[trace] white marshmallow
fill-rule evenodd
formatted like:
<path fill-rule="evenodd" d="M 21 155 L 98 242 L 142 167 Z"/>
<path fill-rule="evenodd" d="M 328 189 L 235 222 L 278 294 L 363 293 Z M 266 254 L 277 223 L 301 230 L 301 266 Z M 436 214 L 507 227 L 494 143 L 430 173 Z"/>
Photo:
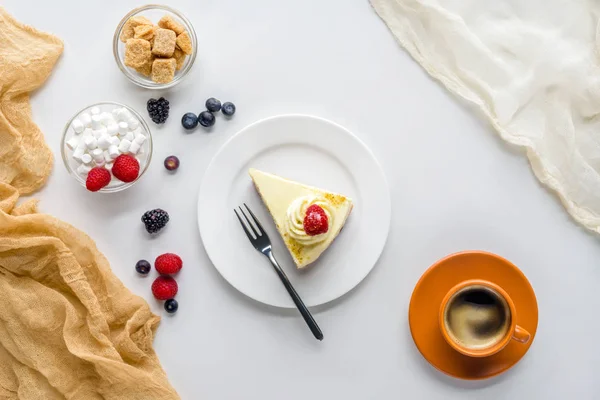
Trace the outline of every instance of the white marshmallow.
<path fill-rule="evenodd" d="M 94 135 L 93 134 L 93 130 L 90 128 L 85 128 L 82 134 L 83 137 L 88 136 Z"/>
<path fill-rule="evenodd" d="M 73 135 L 66 143 L 68 148 L 72 150 L 74 150 L 78 145 L 80 140 L 78 137 L 74 136 Z"/>
<path fill-rule="evenodd" d="M 116 118 L 118 118 L 118 114 L 120 110 L 120 108 L 116 107 L 118 108 L 113 108 L 111 112 L 112 115 L 115 120 L 119 120 Z"/>
<path fill-rule="evenodd" d="M 128 132 L 124 137 L 125 139 L 130 141 L 130 142 L 134 141 L 134 136 L 132 132 Z"/>
<path fill-rule="evenodd" d="M 101 111 L 100 111 L 99 107 L 96 106 L 91 108 L 90 113 L 93 115 L 91 116 L 95 115 L 99 115 Z"/>
<path fill-rule="evenodd" d="M 123 139 L 120 143 L 118 147 L 118 150 L 122 153 L 127 153 L 131 145 L 131 143 L 129 140 L 125 139 Z"/>
<path fill-rule="evenodd" d="M 131 130 L 135 130 L 138 128 L 139 128 L 140 123 L 139 122 L 136 118 L 130 118 L 127 122 Z"/>
<path fill-rule="evenodd" d="M 107 163 L 106 162 L 104 166 L 107 170 L 111 171 L 113 166 L 113 162 L 108 162 Z"/>
<path fill-rule="evenodd" d="M 103 150 L 99 149 L 95 149 L 93 150 L 90 153 L 92 157 L 97 163 L 100 161 L 104 161 L 104 154 Z"/>
<path fill-rule="evenodd" d="M 114 136 L 118 134 L 119 128 L 118 124 L 114 122 L 113 122 L 108 125 L 107 126 L 107 133 L 112 136 Z"/>
<path fill-rule="evenodd" d="M 107 135 L 107 129 L 103 127 L 102 128 L 95 130 L 92 131 L 92 135 L 97 139 L 104 135 Z"/>
<path fill-rule="evenodd" d="M 105 150 L 104 153 L 104 159 L 106 163 L 114 161 L 113 160 L 113 158 L 108 151 Z"/>
<path fill-rule="evenodd" d="M 91 125 L 92 129 L 97 130 L 103 127 L 101 117 L 98 115 L 92 115 L 91 120 Z"/>
<path fill-rule="evenodd" d="M 112 158 L 114 159 L 120 155 L 119 148 L 118 149 L 117 145 L 112 145 L 108 148 L 108 152 L 111 157 Z"/>
<path fill-rule="evenodd" d="M 117 121 L 127 121 L 133 117 L 131 113 L 125 108 L 121 108 L 117 113 Z"/>
<path fill-rule="evenodd" d="M 115 122 L 114 121 L 112 114 L 107 112 L 102 112 L 100 115 L 101 121 L 103 125 L 108 126 L 111 122 Z"/>
<path fill-rule="evenodd" d="M 134 140 L 141 145 L 145 142 L 147 138 L 144 134 L 140 133 L 139 132 L 136 136 L 135 134 L 135 138 Z"/>
<path fill-rule="evenodd" d="M 82 160 L 82 156 L 84 155 L 84 150 L 85 149 L 77 147 L 73 153 L 72 158 L 79 162 L 83 161 Z"/>
<path fill-rule="evenodd" d="M 129 130 L 129 126 L 127 122 L 122 121 L 118 123 L 119 129 L 119 133 L 123 135 L 127 133 Z"/>
<path fill-rule="evenodd" d="M 104 158 L 103 156 L 101 160 L 95 160 L 95 163 L 97 167 L 101 167 L 105 165 L 106 161 L 105 162 Z"/>
<path fill-rule="evenodd" d="M 104 150 L 108 149 L 111 144 L 111 140 L 110 136 L 107 135 L 109 134 L 104 134 L 98 139 L 97 144 L 99 148 Z"/>
<path fill-rule="evenodd" d="M 138 143 L 134 141 L 135 142 L 132 142 L 129 148 L 129 152 L 133 154 L 137 154 L 139 152 L 141 145 Z"/>
<path fill-rule="evenodd" d="M 91 167 L 85 164 L 81 164 L 77 169 L 77 172 L 82 175 L 86 175 L 91 171 Z"/>
<path fill-rule="evenodd" d="M 118 145 L 120 144 L 120 140 L 118 136 L 112 136 L 110 140 L 111 141 L 111 145 L 119 146 Z"/>
<path fill-rule="evenodd" d="M 144 147 L 140 144 L 141 148 L 140 146 L 140 149 L 137 154 L 139 155 L 137 156 L 139 156 L 145 153 Z"/>
<path fill-rule="evenodd" d="M 88 150 L 93 150 L 97 148 L 97 139 L 93 136 L 89 136 L 84 139 L 84 141 L 86 146 Z"/>
<path fill-rule="evenodd" d="M 71 125 L 74 131 L 78 134 L 83 132 L 84 128 L 84 124 L 78 119 L 74 119 Z"/>
<path fill-rule="evenodd" d="M 87 148 L 85 142 L 85 138 L 89 137 L 87 136 L 82 136 L 79 140 L 78 145 L 77 143 L 77 148 L 81 149 L 85 152 Z"/>
<path fill-rule="evenodd" d="M 80 120 L 86 128 L 91 126 L 91 115 L 88 113 L 87 112 L 80 114 L 79 117 Z"/>
<path fill-rule="evenodd" d="M 87 154 L 83 154 L 82 158 L 81 156 L 81 161 L 85 164 L 90 164 L 92 161 L 92 156 L 90 154 L 86 153 Z"/>

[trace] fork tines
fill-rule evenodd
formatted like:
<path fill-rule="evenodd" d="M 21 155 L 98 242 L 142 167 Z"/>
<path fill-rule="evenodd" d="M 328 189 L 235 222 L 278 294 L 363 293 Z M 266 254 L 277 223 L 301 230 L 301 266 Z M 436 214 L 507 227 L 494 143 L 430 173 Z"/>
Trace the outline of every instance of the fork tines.
<path fill-rule="evenodd" d="M 268 236 L 260 223 L 254 214 L 246 204 L 243 204 L 248 213 L 246 213 L 242 207 L 238 207 L 239 211 L 235 208 L 234 211 L 236 215 L 248 237 L 251 242 L 255 242 L 257 240 L 261 237 L 265 237 L 268 241 Z M 243 220 L 240 215 L 241 212 L 247 224 Z M 254 224 L 249 220 L 248 212 Z"/>

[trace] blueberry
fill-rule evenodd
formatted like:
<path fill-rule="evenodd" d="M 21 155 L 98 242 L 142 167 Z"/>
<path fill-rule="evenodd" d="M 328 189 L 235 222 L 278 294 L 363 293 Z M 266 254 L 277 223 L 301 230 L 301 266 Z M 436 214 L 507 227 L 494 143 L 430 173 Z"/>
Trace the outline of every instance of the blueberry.
<path fill-rule="evenodd" d="M 164 161 L 164 165 L 167 170 L 172 171 L 173 171 L 179 168 L 180 161 L 179 160 L 176 156 L 168 156 Z"/>
<path fill-rule="evenodd" d="M 213 114 L 208 111 L 204 111 L 199 114 L 198 121 L 203 127 L 209 127 L 213 126 L 215 122 L 215 118 Z"/>
<path fill-rule="evenodd" d="M 227 116 L 231 116 L 235 113 L 236 109 L 235 105 L 233 103 L 229 102 L 225 102 L 222 106 L 222 113 Z"/>
<path fill-rule="evenodd" d="M 208 111 L 215 112 L 217 112 L 221 110 L 221 102 L 218 100 L 214 98 L 209 98 L 208 100 L 207 98 L 205 105 Z"/>
<path fill-rule="evenodd" d="M 147 275 L 150 272 L 151 266 L 149 262 L 145 260 L 139 260 L 136 264 L 135 268 L 138 273 L 143 275 Z"/>
<path fill-rule="evenodd" d="M 198 124 L 198 117 L 193 113 L 189 112 L 185 114 L 184 114 L 181 121 L 183 127 L 186 129 L 190 130 L 196 128 Z"/>
<path fill-rule="evenodd" d="M 170 313 L 175 313 L 178 309 L 178 302 L 174 299 L 169 299 L 164 303 L 164 307 L 167 312 Z"/>

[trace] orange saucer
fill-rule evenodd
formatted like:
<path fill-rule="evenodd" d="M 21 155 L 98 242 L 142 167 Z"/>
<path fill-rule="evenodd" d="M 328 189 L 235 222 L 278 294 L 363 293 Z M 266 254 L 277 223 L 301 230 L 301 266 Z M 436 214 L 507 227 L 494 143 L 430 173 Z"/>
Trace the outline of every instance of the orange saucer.
<path fill-rule="evenodd" d="M 416 285 L 412 295 L 409 307 L 409 321 L 412 337 L 418 349 L 426 360 L 437 369 L 446 374 L 460 379 L 475 380 L 490 378 L 507 370 L 516 364 L 526 353 L 534 340 L 538 323 L 538 309 L 534 291 L 524 274 L 513 264 L 507 260 L 494 254 L 481 251 L 467 251 L 448 256 L 432 265 L 422 276 Z M 501 351 L 491 356 L 482 358 L 473 358 L 460 354 L 449 346 L 441 334 L 438 319 L 440 305 L 447 292 L 458 283 L 470 279 L 482 279 L 494 282 L 505 290 L 515 303 L 518 324 L 524 328 L 531 334 L 531 338 L 527 344 L 518 343 L 513 340 Z"/>

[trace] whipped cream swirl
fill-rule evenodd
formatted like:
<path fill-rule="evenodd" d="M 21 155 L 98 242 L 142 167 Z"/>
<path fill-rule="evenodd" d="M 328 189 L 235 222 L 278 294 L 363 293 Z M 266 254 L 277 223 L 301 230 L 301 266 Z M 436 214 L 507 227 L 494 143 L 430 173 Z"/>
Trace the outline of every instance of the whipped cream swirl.
<path fill-rule="evenodd" d="M 332 231 L 333 219 L 333 207 L 325 198 L 313 195 L 298 198 L 291 203 L 287 210 L 285 229 L 289 236 L 301 244 L 306 246 L 310 245 L 314 245 L 326 240 Z M 328 218 L 329 230 L 325 233 L 313 236 L 308 235 L 304 229 L 304 220 L 307 210 L 310 206 L 315 204 L 321 207 L 324 211 Z"/>

